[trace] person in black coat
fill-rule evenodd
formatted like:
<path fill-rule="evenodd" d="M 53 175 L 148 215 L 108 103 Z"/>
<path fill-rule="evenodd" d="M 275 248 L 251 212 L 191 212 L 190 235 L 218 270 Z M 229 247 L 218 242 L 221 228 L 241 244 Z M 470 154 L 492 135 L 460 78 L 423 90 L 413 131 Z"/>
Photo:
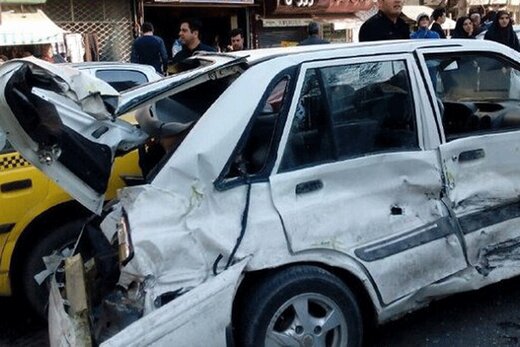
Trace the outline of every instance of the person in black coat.
<path fill-rule="evenodd" d="M 307 45 L 323 44 L 327 44 L 330 42 L 320 38 L 319 33 L 319 24 L 316 22 L 310 22 L 308 25 L 308 29 L 307 29 L 309 37 L 297 44 L 300 46 Z"/>
<path fill-rule="evenodd" d="M 430 30 L 438 33 L 441 39 L 445 39 L 446 35 L 441 25 L 446 21 L 446 10 L 443 8 L 437 8 L 433 11 L 432 15 L 433 23 L 431 26 Z"/>
<path fill-rule="evenodd" d="M 473 32 L 473 24 L 470 18 L 466 16 L 462 16 L 457 19 L 455 28 L 452 35 L 452 39 L 453 38 L 474 39 Z"/>
<path fill-rule="evenodd" d="M 408 25 L 401 16 L 404 0 L 378 0 L 379 11 L 374 15 L 368 19 L 361 25 L 359 33 L 359 42 L 374 41 L 387 40 L 410 39 L 410 29 Z"/>
<path fill-rule="evenodd" d="M 501 43 L 505 45 L 518 51 L 520 51 L 520 44 L 517 36 L 513 29 L 511 19 L 509 13 L 505 11 L 499 11 L 496 16 L 495 21 L 491 25 L 489 29 L 486 33 L 484 38 L 487 40 L 490 40 Z"/>
<path fill-rule="evenodd" d="M 157 72 L 163 74 L 167 69 L 168 61 L 168 57 L 164 42 L 161 38 L 153 34 L 154 28 L 152 24 L 148 22 L 144 22 L 142 26 L 142 36 L 141 36 L 135 40 L 132 46 L 131 57 L 131 62 L 134 63 L 144 64 L 153 66 Z"/>

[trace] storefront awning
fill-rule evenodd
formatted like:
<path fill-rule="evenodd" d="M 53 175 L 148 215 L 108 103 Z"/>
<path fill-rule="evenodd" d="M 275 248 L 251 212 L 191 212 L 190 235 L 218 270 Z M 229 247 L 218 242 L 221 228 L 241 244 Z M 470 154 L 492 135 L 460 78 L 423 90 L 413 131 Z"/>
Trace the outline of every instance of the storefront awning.
<path fill-rule="evenodd" d="M 0 4 L 27 4 L 32 5 L 45 4 L 46 2 L 46 0 L 0 0 Z"/>
<path fill-rule="evenodd" d="M 418 15 L 422 13 L 426 13 L 430 18 L 433 11 L 431 7 L 423 6 L 405 5 L 404 7 L 403 5 L 402 13 L 407 17 L 413 21 L 416 21 Z M 446 19 L 445 23 L 441 25 L 444 30 L 452 30 L 455 28 L 456 22 L 450 18 L 446 18 Z"/>
<path fill-rule="evenodd" d="M 51 20 L 47 17 L 43 11 L 37 9 L 37 12 L 31 13 L 17 13 L 10 11 L 1 13 L 0 32 L 0 46 L 52 43 L 63 41 L 63 35 L 65 31 L 59 27 Z"/>

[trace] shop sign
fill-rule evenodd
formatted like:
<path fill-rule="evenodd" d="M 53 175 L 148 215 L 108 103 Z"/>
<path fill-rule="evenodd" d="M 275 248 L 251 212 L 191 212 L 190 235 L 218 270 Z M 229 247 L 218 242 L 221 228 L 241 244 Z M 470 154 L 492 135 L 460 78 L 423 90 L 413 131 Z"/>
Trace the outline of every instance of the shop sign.
<path fill-rule="evenodd" d="M 304 27 L 308 25 L 312 20 L 309 18 L 270 18 L 272 19 L 266 18 L 262 18 L 263 27 Z"/>
<path fill-rule="evenodd" d="M 310 7 L 314 5 L 314 0 L 283 0 L 283 3 L 287 6 L 306 7 Z"/>
<path fill-rule="evenodd" d="M 271 13 L 277 15 L 284 14 L 288 16 L 297 14 L 306 15 L 333 14 L 345 14 L 354 13 L 360 11 L 367 11 L 373 8 L 376 4 L 371 0 L 276 0 L 274 11 Z"/>
<path fill-rule="evenodd" d="M 185 4 L 194 3 L 200 4 L 217 5 L 252 5 L 254 4 L 254 0 L 156 0 L 153 2 L 158 3 L 187 3 Z"/>

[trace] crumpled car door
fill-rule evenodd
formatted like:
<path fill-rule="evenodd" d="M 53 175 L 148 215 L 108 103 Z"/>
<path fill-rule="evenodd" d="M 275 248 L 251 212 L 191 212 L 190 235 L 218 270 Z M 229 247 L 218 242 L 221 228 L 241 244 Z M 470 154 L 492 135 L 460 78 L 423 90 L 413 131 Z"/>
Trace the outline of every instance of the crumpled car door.
<path fill-rule="evenodd" d="M 83 72 L 50 64 L 35 58 L 10 61 L 0 67 L 0 88 L 5 91 L 0 97 L 1 126 L 6 132 L 9 140 L 18 151 L 29 161 L 51 177 L 77 200 L 95 213 L 100 213 L 104 200 L 104 196 L 115 156 L 130 151 L 148 139 L 149 134 L 118 117 L 144 106 L 151 106 L 156 101 L 209 79 L 221 77 L 217 74 L 229 66 L 233 67 L 244 62 L 244 58 L 229 56 L 193 57 L 193 68 L 179 74 L 135 88 L 120 94 L 106 83 Z"/>
<path fill-rule="evenodd" d="M 414 81 L 413 63 L 404 55 L 390 58 L 354 59 L 344 62 L 329 62 L 301 67 L 301 91 L 297 92 L 289 116 L 290 129 L 277 173 L 270 177 L 273 201 L 283 221 L 290 248 L 294 252 L 314 251 L 344 257 L 345 262 L 356 262 L 370 274 L 384 303 L 390 303 L 465 268 L 466 263 L 459 237 L 455 232 L 446 209 L 441 201 L 442 179 L 436 151 L 419 149 L 417 129 L 421 128 L 423 110 L 416 100 L 424 96 Z"/>
<path fill-rule="evenodd" d="M 520 222 L 520 165 L 520 153 L 518 149 L 520 138 L 520 95 L 517 88 L 520 81 L 520 64 L 512 62 L 510 58 L 498 53 L 466 52 L 433 53 L 424 55 L 431 75 L 435 76 L 436 93 L 443 104 L 442 124 L 446 142 L 439 147 L 446 187 L 447 197 L 462 229 L 467 247 L 468 260 L 486 278 L 492 272 L 500 278 L 506 278 L 518 273 L 518 254 L 520 250 L 520 232 L 518 227 Z"/>

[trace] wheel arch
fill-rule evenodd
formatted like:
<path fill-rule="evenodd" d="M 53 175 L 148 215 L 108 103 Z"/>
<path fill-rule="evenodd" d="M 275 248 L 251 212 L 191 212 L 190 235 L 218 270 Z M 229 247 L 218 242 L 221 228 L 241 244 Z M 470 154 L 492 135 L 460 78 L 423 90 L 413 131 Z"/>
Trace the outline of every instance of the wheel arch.
<path fill-rule="evenodd" d="M 15 274 L 19 274 L 23 261 L 34 246 L 48 234 L 41 229 L 55 229 L 78 218 L 87 217 L 90 212 L 80 204 L 73 200 L 66 202 L 56 205 L 46 210 L 35 218 L 17 235 L 11 236 L 15 238 L 13 252 L 9 255 L 4 254 L 8 259 L 9 276 L 10 286 L 14 295 L 16 295 L 20 286 L 20 278 Z"/>
<path fill-rule="evenodd" d="M 355 275 L 352 271 L 342 268 L 321 262 L 312 261 L 301 262 L 286 264 L 271 268 L 258 270 L 245 273 L 244 277 L 238 286 L 233 303 L 232 312 L 232 321 L 234 323 L 238 314 L 238 310 L 242 305 L 243 300 L 246 300 L 248 291 L 262 280 L 271 276 L 276 273 L 283 271 L 289 268 L 307 265 L 319 267 L 329 272 L 337 277 L 353 292 L 358 304 L 362 315 L 363 325 L 366 329 L 370 329 L 377 324 L 377 310 L 368 289 L 361 278 Z"/>

